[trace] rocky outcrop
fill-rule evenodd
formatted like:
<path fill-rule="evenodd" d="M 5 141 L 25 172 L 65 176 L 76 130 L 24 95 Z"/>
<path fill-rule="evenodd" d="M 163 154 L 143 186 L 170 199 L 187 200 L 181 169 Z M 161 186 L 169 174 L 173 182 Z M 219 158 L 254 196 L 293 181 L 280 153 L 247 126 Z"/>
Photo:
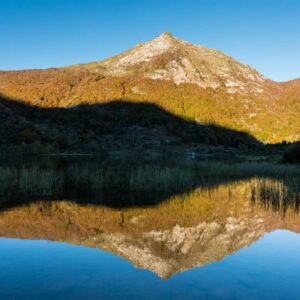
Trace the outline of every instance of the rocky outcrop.
<path fill-rule="evenodd" d="M 169 33 L 163 33 L 158 37 L 146 43 L 141 43 L 132 49 L 128 51 L 116 56 L 98 63 L 81 65 L 81 68 L 86 68 L 102 74 L 104 76 L 119 76 L 140 75 L 157 80 L 172 80 L 175 84 L 190 83 L 205 88 L 219 89 L 223 88 L 229 93 L 251 93 L 258 94 L 263 93 L 266 78 L 260 74 L 254 69 L 246 65 L 240 63 L 220 51 L 197 45 L 176 38 Z"/>

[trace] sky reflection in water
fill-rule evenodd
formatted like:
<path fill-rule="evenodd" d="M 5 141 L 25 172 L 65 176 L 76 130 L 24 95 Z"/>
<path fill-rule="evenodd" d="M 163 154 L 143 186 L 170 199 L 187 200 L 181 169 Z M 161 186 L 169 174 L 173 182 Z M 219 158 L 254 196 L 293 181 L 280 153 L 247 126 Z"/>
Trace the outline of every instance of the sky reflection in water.
<path fill-rule="evenodd" d="M 300 265 L 300 235 L 284 230 L 277 230 L 268 234 L 249 247 L 231 255 L 218 262 L 179 273 L 166 280 L 161 279 L 149 271 L 138 269 L 123 259 L 98 249 L 55 242 L 8 239 L 4 238 L 0 239 L 0 280 L 1 284 L 0 299 L 119 299 L 125 297 L 129 299 L 236 299 L 299 299 Z"/>

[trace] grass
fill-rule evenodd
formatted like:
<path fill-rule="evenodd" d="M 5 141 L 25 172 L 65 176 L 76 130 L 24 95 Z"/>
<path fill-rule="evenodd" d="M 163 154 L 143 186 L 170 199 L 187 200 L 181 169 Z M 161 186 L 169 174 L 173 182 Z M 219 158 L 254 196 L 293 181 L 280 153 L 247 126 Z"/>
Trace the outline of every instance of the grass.
<path fill-rule="evenodd" d="M 284 215 L 289 208 L 298 213 L 299 209 L 300 201 L 300 187 L 299 183 L 300 177 L 290 177 L 285 180 L 281 180 L 277 179 L 276 180 L 257 178 L 252 182 L 251 189 L 251 198 L 253 202 L 259 202 L 263 207 L 267 209 L 271 209 L 277 213 L 279 212 Z"/>
<path fill-rule="evenodd" d="M 247 179 L 254 179 L 252 193 L 253 200 L 261 199 L 270 205 L 274 202 L 280 202 L 283 206 L 291 202 L 299 202 L 300 188 L 299 189 L 300 169 L 294 166 L 254 163 L 228 164 L 217 162 L 191 162 L 181 161 L 176 164 L 162 165 L 147 164 L 142 166 L 137 165 L 124 167 L 120 165 L 108 166 L 103 163 L 94 162 L 81 164 L 77 163 L 67 164 L 63 166 L 40 166 L 36 165 L 19 167 L 11 166 L 0 167 L 0 197 L 7 199 L 13 199 L 17 197 L 31 198 L 48 197 L 46 198 L 72 196 L 84 198 L 100 196 L 104 204 L 118 206 L 155 204 L 169 198 L 173 195 L 186 193 L 198 188 L 211 189 L 221 184 Z"/>

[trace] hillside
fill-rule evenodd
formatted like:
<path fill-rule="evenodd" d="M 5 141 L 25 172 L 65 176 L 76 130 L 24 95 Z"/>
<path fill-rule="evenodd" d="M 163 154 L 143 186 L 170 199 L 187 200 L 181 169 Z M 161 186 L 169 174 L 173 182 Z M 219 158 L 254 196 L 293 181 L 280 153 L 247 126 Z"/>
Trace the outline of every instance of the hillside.
<path fill-rule="evenodd" d="M 181 119 L 188 121 L 194 121 L 201 125 L 212 124 L 236 131 L 244 131 L 261 141 L 265 143 L 276 143 L 285 140 L 290 142 L 300 140 L 300 87 L 299 80 L 283 83 L 277 83 L 269 80 L 252 68 L 239 62 L 219 51 L 195 45 L 176 38 L 167 32 L 149 42 L 141 43 L 132 49 L 121 54 L 103 61 L 54 69 L 0 72 L 0 93 L 4 97 L 18 100 L 31 106 L 36 106 L 45 108 L 66 107 L 73 108 L 79 105 L 86 104 L 90 105 L 106 103 L 117 100 L 133 103 L 148 103 L 153 104 Z"/>
<path fill-rule="evenodd" d="M 186 146 L 198 152 L 207 152 L 208 147 L 222 146 L 242 149 L 257 149 L 262 146 L 256 139 L 246 133 L 228 129 L 214 125 L 205 125 L 183 119 L 162 109 L 157 105 L 149 103 L 121 101 L 116 101 L 100 104 L 73 106 L 68 108 L 41 108 L 0 97 L 0 132 L 1 140 L 0 151 L 11 153 L 21 153 L 36 154 L 42 152 L 46 154 L 53 152 L 70 151 L 79 153 L 106 153 L 111 151 L 136 153 L 153 152 L 158 153 L 163 149 L 177 153 L 185 151 Z"/>
<path fill-rule="evenodd" d="M 239 63 L 230 57 L 219 51 L 202 46 L 194 45 L 185 41 L 176 38 L 169 33 L 164 33 L 148 43 L 140 43 L 134 48 L 121 54 L 98 63 L 93 63 L 70 67 L 72 68 L 89 70 L 105 76 L 132 76 L 141 75 L 149 79 L 171 80 L 177 85 L 185 83 L 197 84 L 199 87 L 216 89 L 223 88 L 229 93 L 234 93 L 238 92 L 259 94 L 263 92 L 264 86 L 266 79 L 255 70 L 248 66 Z"/>

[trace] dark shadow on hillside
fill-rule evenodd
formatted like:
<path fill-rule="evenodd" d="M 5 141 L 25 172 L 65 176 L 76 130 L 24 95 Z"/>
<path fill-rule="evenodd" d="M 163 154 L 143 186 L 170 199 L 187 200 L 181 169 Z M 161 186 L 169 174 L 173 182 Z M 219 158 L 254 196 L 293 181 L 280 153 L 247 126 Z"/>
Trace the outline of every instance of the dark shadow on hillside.
<path fill-rule="evenodd" d="M 146 103 L 137 103 L 121 100 L 109 102 L 103 104 L 83 105 L 66 108 L 48 108 L 34 107 L 21 102 L 0 97 L 0 134 L 2 145 L 29 145 L 35 143 L 42 147 L 46 145 L 56 150 L 73 152 L 80 151 L 98 153 L 96 152 L 125 149 L 137 151 L 152 148 L 158 151 L 162 151 L 169 146 L 179 147 L 185 144 L 217 146 L 244 149 L 256 149 L 262 147 L 262 144 L 249 134 L 210 124 L 200 124 L 194 121 L 188 121 L 168 112 L 154 104 Z"/>
<path fill-rule="evenodd" d="M 0 128 L 1 146 L 24 147 L 32 145 L 51 145 L 53 148 L 72 152 L 82 149 L 94 149 L 98 152 L 124 148 L 137 153 L 145 147 L 163 151 L 165 147 L 176 147 L 193 144 L 205 146 L 210 145 L 235 148 L 259 149 L 263 145 L 248 134 L 213 125 L 205 125 L 183 119 L 168 112 L 153 104 L 145 103 L 136 103 L 119 100 L 96 105 L 83 105 L 67 108 L 45 108 L 35 107 L 25 104 L 20 101 L 12 100 L 0 97 Z M 0 165 L 10 168 L 16 166 L 17 170 L 23 167 L 30 168 L 37 165 L 42 175 L 44 170 L 53 170 L 66 178 L 64 185 L 61 190 L 49 195 L 31 193 L 28 194 L 21 189 L 15 188 L 13 178 L 8 184 L 8 193 L 2 197 L 0 206 L 2 210 L 42 199 L 49 200 L 60 199 L 89 204 L 109 206 L 116 208 L 139 207 L 155 205 L 169 199 L 173 196 L 189 192 L 199 187 L 209 189 L 238 180 L 250 178 L 259 175 L 254 171 L 248 171 L 242 174 L 236 174 L 216 176 L 210 168 L 215 168 L 218 174 L 218 166 L 209 166 L 196 176 L 191 177 L 184 185 L 180 184 L 186 177 L 161 190 L 154 187 L 147 188 L 147 180 L 136 189 L 130 187 L 130 177 L 124 180 L 130 170 L 154 164 L 138 159 L 131 161 L 101 160 L 101 155 L 96 163 L 96 158 L 69 162 L 59 159 L 50 163 L 39 158 L 35 161 L 26 157 L 17 164 L 6 161 L 0 161 Z M 65 171 L 70 165 L 78 164 L 78 170 L 85 169 L 86 173 L 92 175 L 100 168 L 105 173 L 109 172 L 111 179 L 101 190 L 96 193 L 91 192 L 89 185 L 84 182 L 85 174 L 80 178 L 84 181 L 78 183 L 78 188 L 74 182 L 69 178 L 72 171 Z M 157 160 L 154 167 L 164 172 L 164 168 L 178 167 L 179 162 L 174 158 L 170 158 L 167 163 Z M 188 176 L 195 171 L 193 163 L 185 167 L 184 175 Z M 171 181 L 177 175 L 175 171 L 169 176 Z M 160 179 L 164 180 L 163 173 Z"/>

